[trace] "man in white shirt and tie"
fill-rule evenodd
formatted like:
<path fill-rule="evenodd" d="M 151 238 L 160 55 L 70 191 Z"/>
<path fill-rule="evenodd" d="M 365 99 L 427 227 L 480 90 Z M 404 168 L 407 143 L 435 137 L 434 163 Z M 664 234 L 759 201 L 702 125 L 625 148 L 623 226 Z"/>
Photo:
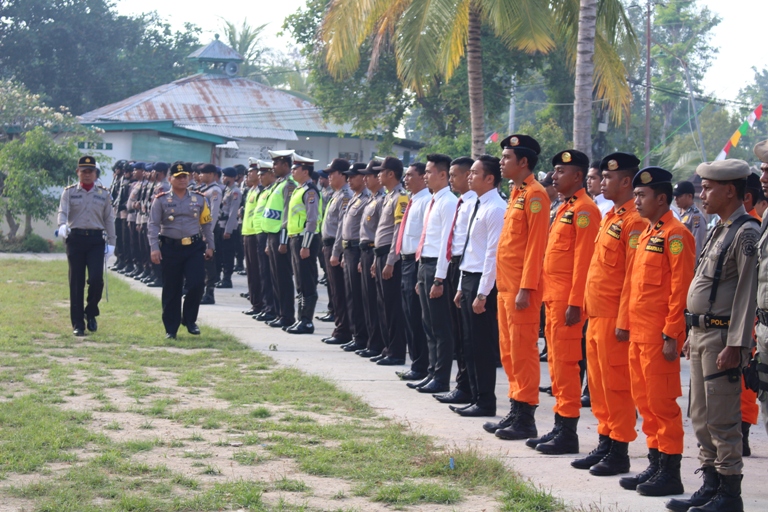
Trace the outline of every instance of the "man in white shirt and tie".
<path fill-rule="evenodd" d="M 450 297 L 446 294 L 444 281 L 447 276 L 449 261 L 447 254 L 449 237 L 458 199 L 451 191 L 448 180 L 449 176 L 449 168 L 452 160 L 448 155 L 432 154 L 427 156 L 425 180 L 433 195 L 426 212 L 424 224 L 416 254 L 419 264 L 417 289 L 422 309 L 422 317 L 428 345 L 429 361 L 429 381 L 425 378 L 422 385 L 415 387 L 421 393 L 441 393 L 449 390 L 453 353 L 454 337 L 450 319 Z"/>
<path fill-rule="evenodd" d="M 465 240 L 462 259 L 459 267 L 461 272 L 460 288 L 454 299 L 461 312 L 463 340 L 456 341 L 464 346 L 462 351 L 472 395 L 470 405 L 462 407 L 450 406 L 451 410 L 463 416 L 496 416 L 496 406 L 495 383 L 496 379 L 496 364 L 499 336 L 497 315 L 496 256 L 498 242 L 504 222 L 507 205 L 498 192 L 497 187 L 501 180 L 500 159 L 484 154 L 472 166 L 469 179 L 470 187 L 479 197 L 474 203 L 468 223 L 468 236 Z"/>

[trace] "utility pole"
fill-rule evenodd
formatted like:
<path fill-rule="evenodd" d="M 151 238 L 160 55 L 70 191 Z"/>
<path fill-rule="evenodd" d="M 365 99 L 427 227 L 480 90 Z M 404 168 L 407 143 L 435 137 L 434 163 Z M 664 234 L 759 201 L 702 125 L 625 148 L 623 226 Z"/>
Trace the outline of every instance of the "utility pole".
<path fill-rule="evenodd" d="M 645 97 L 645 128 L 644 130 L 645 144 L 644 148 L 645 152 L 644 167 L 649 166 L 650 152 L 650 97 L 651 75 L 651 0 L 647 0 L 646 19 L 646 74 Z"/>
<path fill-rule="evenodd" d="M 516 100 L 515 96 L 516 86 L 516 81 L 513 76 L 510 92 L 509 113 L 508 129 L 506 133 L 511 134 L 515 133 L 516 119 Z"/>
<path fill-rule="evenodd" d="M 685 72 L 688 87 L 691 106 L 692 106 L 695 124 L 698 135 L 702 157 L 702 163 L 707 161 L 706 151 L 702 134 L 699 122 L 697 108 L 692 87 L 689 70 L 687 64 L 682 59 L 678 58 Z"/>

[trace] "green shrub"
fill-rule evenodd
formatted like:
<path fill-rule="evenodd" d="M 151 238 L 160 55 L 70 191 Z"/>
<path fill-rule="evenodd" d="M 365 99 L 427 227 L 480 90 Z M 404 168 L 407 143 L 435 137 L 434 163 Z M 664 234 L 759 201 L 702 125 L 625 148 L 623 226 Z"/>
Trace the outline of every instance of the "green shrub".
<path fill-rule="evenodd" d="M 49 253 L 51 250 L 51 244 L 45 239 L 40 236 L 33 233 L 31 233 L 23 239 L 21 245 L 22 252 L 43 253 Z"/>

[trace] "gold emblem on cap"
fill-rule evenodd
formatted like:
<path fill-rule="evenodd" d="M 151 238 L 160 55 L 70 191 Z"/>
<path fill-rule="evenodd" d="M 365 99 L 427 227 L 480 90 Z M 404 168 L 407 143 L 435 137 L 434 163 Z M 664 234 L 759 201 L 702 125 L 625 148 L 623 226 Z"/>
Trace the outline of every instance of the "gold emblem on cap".
<path fill-rule="evenodd" d="M 519 139 L 516 137 L 512 137 L 509 142 L 510 144 L 510 146 L 515 146 L 519 145 Z"/>
<path fill-rule="evenodd" d="M 85 157 L 87 158 L 85 158 L 85 163 L 91 163 L 91 162 L 90 158 Z"/>
<path fill-rule="evenodd" d="M 572 157 L 570 153 L 568 152 L 564 152 L 561 157 L 561 160 L 565 163 L 569 163 L 572 161 Z"/>
<path fill-rule="evenodd" d="M 640 177 L 640 181 L 644 184 L 648 184 L 652 181 L 652 177 L 650 173 L 646 171 L 642 173 Z"/>
<path fill-rule="evenodd" d="M 607 166 L 608 170 L 613 171 L 617 170 L 619 166 L 617 161 L 612 159 L 607 164 Z"/>

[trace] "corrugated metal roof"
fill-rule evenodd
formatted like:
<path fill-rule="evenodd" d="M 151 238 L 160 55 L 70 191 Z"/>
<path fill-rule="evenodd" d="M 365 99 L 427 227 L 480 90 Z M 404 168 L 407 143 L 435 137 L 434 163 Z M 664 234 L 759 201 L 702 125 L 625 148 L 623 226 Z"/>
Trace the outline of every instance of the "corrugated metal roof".
<path fill-rule="evenodd" d="M 241 62 L 245 60 L 239 53 L 229 46 L 219 41 L 217 37 L 214 41 L 190 54 L 187 58 L 193 60 L 229 61 L 236 61 Z"/>
<path fill-rule="evenodd" d="M 352 132 L 351 124 L 341 125 L 325 122 L 319 109 L 309 102 L 287 93 L 244 78 L 210 74 L 197 74 L 155 88 L 84 114 L 79 118 L 84 122 L 115 121 L 146 121 L 173 120 L 177 125 L 186 127 L 199 126 L 201 131 L 231 137 L 274 138 L 280 140 L 297 140 L 295 132 L 300 131 L 335 134 Z"/>

